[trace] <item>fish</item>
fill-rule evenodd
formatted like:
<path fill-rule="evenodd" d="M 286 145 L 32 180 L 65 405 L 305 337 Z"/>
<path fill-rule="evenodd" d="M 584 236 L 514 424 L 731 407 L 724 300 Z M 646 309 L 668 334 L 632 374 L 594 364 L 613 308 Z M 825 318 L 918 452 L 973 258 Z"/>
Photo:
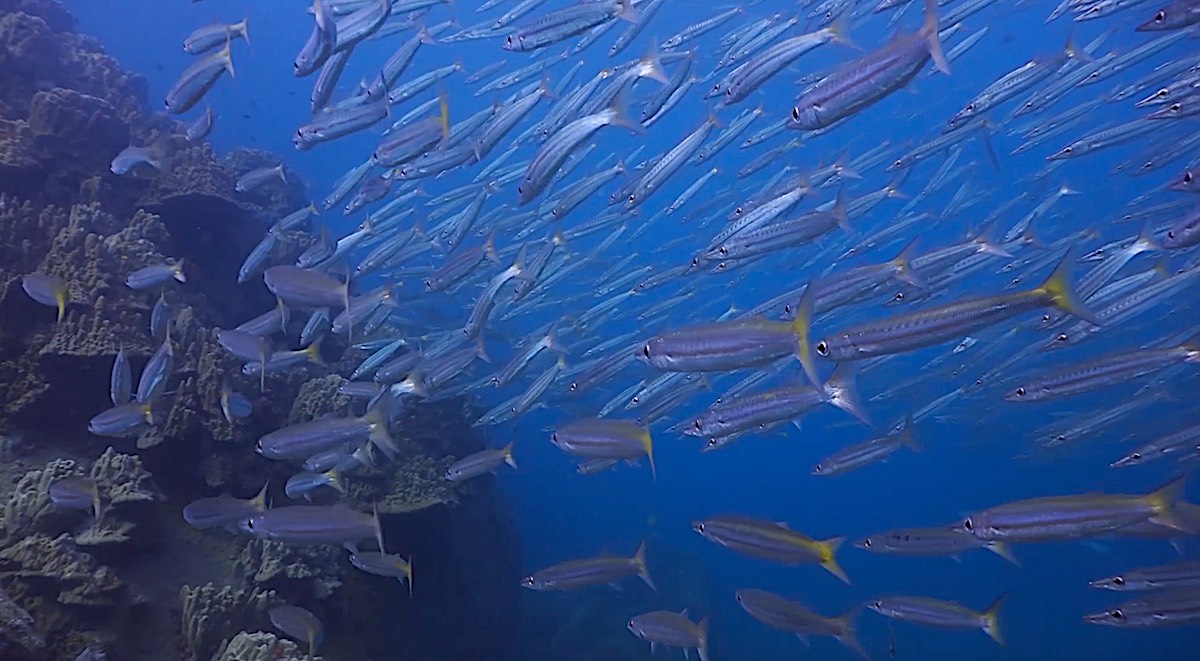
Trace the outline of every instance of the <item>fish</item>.
<path fill-rule="evenodd" d="M 259 538 L 297 545 L 335 545 L 367 539 L 381 537 L 380 526 L 378 516 L 362 512 L 343 505 L 324 506 L 314 505 L 295 505 L 272 508 L 252 515 L 240 522 L 243 530 Z"/>
<path fill-rule="evenodd" d="M 394 454 L 397 449 L 388 429 L 389 404 L 381 402 L 363 417 L 325 418 L 290 425 L 264 435 L 259 438 L 256 445 L 256 452 L 270 459 L 299 459 L 324 450 L 347 443 L 369 441 L 381 450 Z"/>
<path fill-rule="evenodd" d="M 173 280 L 183 283 L 187 283 L 187 277 L 184 268 L 186 260 L 180 259 L 172 263 L 156 264 L 139 269 L 129 274 L 126 279 L 126 285 L 132 289 L 139 290 L 153 289 Z"/>
<path fill-rule="evenodd" d="M 56 322 L 61 322 L 65 314 L 67 305 L 70 300 L 70 294 L 66 283 L 61 277 L 40 273 L 31 273 L 22 277 L 21 285 L 23 290 L 31 299 L 40 304 L 57 308 Z"/>
<path fill-rule="evenodd" d="M 110 166 L 110 171 L 119 176 L 129 175 L 141 179 L 148 179 L 169 175 L 172 170 L 171 160 L 164 146 L 157 144 L 149 146 L 137 146 L 131 145 L 121 150 L 112 160 Z"/>
<path fill-rule="evenodd" d="M 190 526 L 201 529 L 230 526 L 234 526 L 254 515 L 266 511 L 268 507 L 267 492 L 268 483 L 264 483 L 258 494 L 252 498 L 245 500 L 226 495 L 202 498 L 192 501 L 183 508 L 183 518 Z"/>
<path fill-rule="evenodd" d="M 110 399 L 115 407 L 129 403 L 132 396 L 132 373 L 129 358 L 122 347 L 116 354 L 110 376 Z"/>
<path fill-rule="evenodd" d="M 481 450 L 457 461 L 446 469 L 445 479 L 449 481 L 461 481 L 489 473 L 493 473 L 502 463 L 507 464 L 515 469 L 517 466 L 512 454 L 513 445 L 511 442 L 503 448 L 496 450 Z"/>
<path fill-rule="evenodd" d="M 820 541 L 791 530 L 786 524 L 739 516 L 722 516 L 692 522 L 692 528 L 704 538 L 743 554 L 789 565 L 812 563 L 817 564 L 846 584 L 850 585 L 850 580 L 837 561 L 836 554 L 846 537 L 837 537 Z"/>
<path fill-rule="evenodd" d="M 1005 592 L 983 611 L 975 611 L 956 602 L 941 600 L 927 597 L 907 596 L 897 596 L 876 598 L 867 602 L 867 607 L 889 618 L 918 623 L 941 628 L 980 629 L 1001 646 L 1006 644 L 1001 630 L 999 614 L 1002 605 L 1007 597 Z"/>
<path fill-rule="evenodd" d="M 185 39 L 183 46 L 184 51 L 192 55 L 200 55 L 219 47 L 234 38 L 240 38 L 249 43 L 248 30 L 248 17 L 237 23 L 216 23 L 196 29 Z"/>
<path fill-rule="evenodd" d="M 873 104 L 907 85 L 931 58 L 939 71 L 949 76 L 950 67 L 941 48 L 935 0 L 925 0 L 925 20 L 922 28 L 915 33 L 897 36 L 882 48 L 849 63 L 803 92 L 792 108 L 788 128 L 812 131 L 829 127 Z"/>
<path fill-rule="evenodd" d="M 324 630 L 322 623 L 312 612 L 297 606 L 289 605 L 284 605 L 268 609 L 267 614 L 273 627 L 290 637 L 307 643 L 307 657 L 309 661 L 313 659 L 317 646 L 323 642 Z"/>
<path fill-rule="evenodd" d="M 395 578 L 408 586 L 410 598 L 412 594 L 413 574 L 411 558 L 406 559 L 394 554 L 390 554 L 377 551 L 361 551 L 354 547 L 349 557 L 350 563 L 356 568 L 367 573 L 379 576 Z"/>
<path fill-rule="evenodd" d="M 56 507 L 72 510 L 90 510 L 97 520 L 101 517 L 102 509 L 101 496 L 99 488 L 95 481 L 90 478 L 79 476 L 69 476 L 56 480 L 50 484 L 47 491 L 50 500 Z"/>
<path fill-rule="evenodd" d="M 820 635 L 832 637 L 849 649 L 865 659 L 871 658 L 858 641 L 855 621 L 862 607 L 855 607 L 837 617 L 828 617 L 820 615 L 799 602 L 790 600 L 769 591 L 757 589 L 742 589 L 735 592 L 735 599 L 742 608 L 753 617 L 766 625 L 805 637 L 811 635 Z"/>
<path fill-rule="evenodd" d="M 645 543 L 643 542 L 632 557 L 600 556 L 563 562 L 540 570 L 520 581 L 520 586 L 537 591 L 562 591 L 579 589 L 597 585 L 611 584 L 632 576 L 637 576 L 653 590 L 656 589 L 646 563 Z"/>
<path fill-rule="evenodd" d="M 1200 619 L 1200 589 L 1193 587 L 1152 593 L 1139 599 L 1128 601 L 1104 611 L 1085 615 L 1083 619 L 1090 623 L 1118 627 L 1159 627 L 1194 623 Z"/>
<path fill-rule="evenodd" d="M 585 418 L 559 426 L 551 435 L 551 443 L 573 456 L 595 459 L 614 459 L 632 461 L 644 456 L 648 458 L 653 480 L 656 476 L 652 437 L 649 430 L 633 421 L 597 418 Z"/>
<path fill-rule="evenodd" d="M 138 435 L 146 427 L 154 424 L 155 418 L 153 407 L 153 402 L 134 402 L 115 406 L 102 412 L 91 418 L 88 424 L 88 431 L 95 435 L 122 438 Z"/>
<path fill-rule="evenodd" d="M 683 648 L 685 652 L 691 649 L 696 649 L 700 661 L 708 661 L 708 618 L 703 618 L 697 623 L 693 623 L 688 617 L 687 608 L 680 613 L 662 610 L 646 613 L 632 617 L 627 624 L 627 629 L 641 640 L 650 642 L 652 654 L 658 645 Z"/>
<path fill-rule="evenodd" d="M 235 77 L 230 45 L 230 40 L 226 39 L 225 45 L 221 50 L 207 55 L 183 71 L 178 79 L 167 92 L 164 103 L 167 112 L 171 114 L 181 114 L 187 112 L 197 105 L 227 71 L 231 77 Z"/>
<path fill-rule="evenodd" d="M 1091 581 L 1090 586 L 1097 588 L 1124 592 L 1192 587 L 1200 587 L 1200 561 L 1190 560 L 1164 565 L 1131 569 L 1117 575 Z"/>
<path fill-rule="evenodd" d="M 239 193 L 246 193 L 256 190 L 274 179 L 279 179 L 285 186 L 289 183 L 282 163 L 272 167 L 261 167 L 250 170 L 241 175 L 235 183 L 235 190 Z"/>

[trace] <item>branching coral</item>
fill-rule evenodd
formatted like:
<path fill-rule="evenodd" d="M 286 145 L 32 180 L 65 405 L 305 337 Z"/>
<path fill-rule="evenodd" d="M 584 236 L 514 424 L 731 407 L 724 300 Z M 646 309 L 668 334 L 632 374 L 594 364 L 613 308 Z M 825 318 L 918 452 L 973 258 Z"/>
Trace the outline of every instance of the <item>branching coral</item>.
<path fill-rule="evenodd" d="M 69 476 L 83 475 L 83 470 L 71 459 L 53 459 L 42 469 L 30 471 L 19 480 L 4 506 L 3 526 L 6 540 L 15 540 L 36 532 L 58 532 L 62 522 L 61 511 L 56 509 L 49 497 L 49 486 L 55 482 Z"/>

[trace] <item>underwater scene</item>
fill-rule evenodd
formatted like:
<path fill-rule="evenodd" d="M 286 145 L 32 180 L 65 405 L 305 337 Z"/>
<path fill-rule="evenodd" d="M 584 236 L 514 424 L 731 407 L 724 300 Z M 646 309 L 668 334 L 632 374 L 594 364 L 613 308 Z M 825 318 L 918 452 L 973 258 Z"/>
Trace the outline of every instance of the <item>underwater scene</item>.
<path fill-rule="evenodd" d="M 0 0 L 0 661 L 279 661 L 1018 660 L 1200 660 L 1200 136 L 1200 0 L 164 0 Z"/>

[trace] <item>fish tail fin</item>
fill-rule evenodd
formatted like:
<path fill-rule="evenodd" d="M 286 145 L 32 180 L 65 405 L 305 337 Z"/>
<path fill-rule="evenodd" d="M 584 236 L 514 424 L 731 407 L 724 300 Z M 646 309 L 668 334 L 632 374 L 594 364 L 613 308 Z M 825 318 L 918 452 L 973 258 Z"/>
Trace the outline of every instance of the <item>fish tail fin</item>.
<path fill-rule="evenodd" d="M 68 292 L 65 286 L 60 290 L 55 292 L 55 299 L 57 307 L 57 314 L 56 323 L 61 322 L 65 314 L 65 310 L 68 297 Z"/>
<path fill-rule="evenodd" d="M 850 226 L 846 205 L 846 198 L 844 187 L 839 189 L 835 199 L 834 205 L 830 213 L 838 226 L 845 232 L 853 234 L 857 232 Z"/>
<path fill-rule="evenodd" d="M 1006 592 L 998 597 L 983 613 L 983 630 L 994 640 L 1002 646 L 1007 646 L 1003 636 L 1001 628 L 1000 609 L 1009 594 Z"/>
<path fill-rule="evenodd" d="M 486 350 L 486 346 L 483 341 L 482 332 L 476 340 L 476 357 L 491 365 L 492 361 Z"/>
<path fill-rule="evenodd" d="M 854 416 L 869 427 L 872 423 L 858 393 L 856 382 L 856 368 L 853 362 L 843 362 L 838 364 L 830 377 L 822 387 L 830 397 L 833 405 Z"/>
<path fill-rule="evenodd" d="M 1189 474 L 1185 474 L 1172 480 L 1144 497 L 1148 504 L 1154 509 L 1155 513 L 1152 519 L 1157 522 L 1170 527 L 1190 532 L 1192 528 L 1175 515 L 1175 505 L 1184 498 L 1186 485 Z"/>
<path fill-rule="evenodd" d="M 267 496 L 268 492 L 269 480 L 263 483 L 264 484 L 256 496 L 252 499 L 251 504 L 256 511 L 264 511 L 269 508 L 269 502 Z"/>
<path fill-rule="evenodd" d="M 404 571 L 409 595 L 411 599 L 413 595 L 413 571 L 412 554 L 406 559 L 406 567 Z"/>
<path fill-rule="evenodd" d="M 844 646 L 865 659 L 870 659 L 870 655 L 861 644 L 858 639 L 855 621 L 862 610 L 862 606 L 855 606 L 848 610 L 836 619 L 839 625 L 839 631 L 834 638 Z"/>
<path fill-rule="evenodd" d="M 637 571 L 637 575 L 653 590 L 658 591 L 654 583 L 649 572 L 646 560 L 646 544 L 644 540 L 639 546 L 635 554 L 631 560 Z"/>
<path fill-rule="evenodd" d="M 656 41 L 650 40 L 647 50 L 641 59 L 641 63 L 650 71 L 644 76 L 664 85 L 668 83 L 668 78 L 662 65 Z"/>
<path fill-rule="evenodd" d="M 617 16 L 623 20 L 634 23 L 640 22 L 641 18 L 640 12 L 635 7 L 632 0 L 617 0 L 617 5 L 619 10 Z M 656 43 L 657 40 L 652 39 L 650 43 Z"/>
<path fill-rule="evenodd" d="M 187 276 L 184 270 L 185 259 L 181 258 L 173 265 L 173 278 L 181 283 L 187 283 Z"/>
<path fill-rule="evenodd" d="M 821 560 L 820 565 L 829 572 L 848 585 L 852 583 L 847 575 L 837 562 L 836 554 L 841 545 L 845 542 L 847 538 L 843 536 L 829 539 L 818 542 L 821 549 Z"/>
<path fill-rule="evenodd" d="M 791 327 L 796 339 L 796 354 L 809 381 L 816 387 L 820 387 L 821 381 L 819 373 L 816 367 L 811 340 L 811 326 L 814 310 L 817 285 L 816 280 L 811 280 L 807 285 L 796 306 L 796 313 L 791 323 Z"/>
<path fill-rule="evenodd" d="M 249 48 L 251 45 L 248 30 L 248 24 L 249 20 L 248 17 L 244 17 L 244 18 L 240 25 L 240 32 L 241 36 L 246 43 Z"/>
<path fill-rule="evenodd" d="M 951 75 L 950 67 L 942 48 L 939 35 L 938 19 L 936 10 L 937 6 L 937 0 L 925 0 L 925 17 L 922 29 L 930 55 L 934 62 L 937 69 L 947 76 Z"/>
<path fill-rule="evenodd" d="M 341 473 L 336 466 L 330 469 L 323 474 L 328 480 L 328 486 L 345 495 L 347 492 L 346 488 L 341 476 Z"/>
<path fill-rule="evenodd" d="M 613 115 L 611 122 L 614 126 L 621 126 L 639 134 L 645 133 L 645 129 L 640 122 L 633 119 L 629 113 L 629 93 L 630 86 L 627 84 L 615 95 L 609 106 L 609 109 Z"/>
<path fill-rule="evenodd" d="M 513 455 L 513 447 L 514 443 L 511 441 L 503 448 L 504 462 L 513 468 L 517 470 L 518 466 Z"/>
<path fill-rule="evenodd" d="M 850 16 L 851 12 L 845 12 L 834 21 L 831 25 L 826 28 L 830 36 L 830 41 L 854 49 L 859 50 L 859 48 L 852 40 L 850 36 L 850 29 L 851 25 Z"/>
<path fill-rule="evenodd" d="M 231 78 L 236 78 L 232 57 L 231 44 L 231 40 L 227 34 L 227 39 L 226 44 L 223 49 L 219 54 L 225 69 L 229 74 Z"/>
<path fill-rule="evenodd" d="M 1071 59 L 1077 59 L 1083 62 L 1092 62 L 1093 58 L 1082 48 L 1078 47 L 1075 41 L 1073 31 L 1070 31 L 1063 48 L 1064 54 Z"/>
<path fill-rule="evenodd" d="M 495 231 L 493 230 L 488 236 L 484 243 L 483 249 L 485 259 L 486 259 L 494 263 L 499 263 L 500 259 L 497 253 L 495 245 Z"/>
<path fill-rule="evenodd" d="M 1006 543 L 998 541 L 986 543 L 985 548 L 1018 567 L 1022 565 L 1013 553 L 1011 547 Z"/>
<path fill-rule="evenodd" d="M 378 400 L 375 406 L 363 416 L 363 420 L 371 424 L 371 429 L 368 437 L 369 443 L 382 451 L 390 458 L 394 458 L 399 450 L 390 432 L 389 428 L 392 417 L 392 406 L 393 400 L 390 394 L 384 394 Z"/>
<path fill-rule="evenodd" d="M 381 521 L 379 515 L 377 503 L 373 505 L 373 525 L 378 548 L 378 549 L 381 554 L 385 553 L 385 548 Z"/>
<path fill-rule="evenodd" d="M 700 661 L 708 661 L 708 643 L 709 621 L 709 617 L 703 617 L 698 624 L 698 639 L 697 652 Z"/>
<path fill-rule="evenodd" d="M 1137 238 L 1134 244 L 1139 252 L 1155 252 L 1162 251 L 1164 247 L 1154 238 L 1154 223 L 1149 218 L 1141 229 Z"/>
<path fill-rule="evenodd" d="M 1070 249 L 1047 279 L 1037 290 L 1049 295 L 1054 306 L 1060 309 L 1097 326 L 1103 325 L 1100 321 L 1081 299 L 1076 290 L 1071 274 L 1071 268 L 1075 260 L 1076 250 Z"/>
<path fill-rule="evenodd" d="M 327 364 L 322 357 L 320 352 L 321 344 L 324 338 L 322 336 L 313 341 L 310 345 L 303 350 L 304 355 L 309 361 L 321 366 L 327 366 Z"/>
<path fill-rule="evenodd" d="M 890 262 L 895 269 L 895 278 L 905 283 L 920 287 L 926 286 L 924 279 L 912 269 L 911 261 L 914 255 L 917 239 L 915 238 L 907 244 L 897 256 L 893 258 Z"/>

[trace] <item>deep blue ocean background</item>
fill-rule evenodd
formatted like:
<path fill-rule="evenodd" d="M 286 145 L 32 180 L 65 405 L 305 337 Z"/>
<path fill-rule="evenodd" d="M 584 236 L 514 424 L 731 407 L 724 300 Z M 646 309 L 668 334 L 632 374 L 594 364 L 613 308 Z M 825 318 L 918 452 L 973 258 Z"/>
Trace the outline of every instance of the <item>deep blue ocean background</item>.
<path fill-rule="evenodd" d="M 832 639 L 813 639 L 811 647 L 751 619 L 733 600 L 734 590 L 753 587 L 774 590 L 832 616 L 877 594 L 913 594 L 952 599 L 980 609 L 1008 590 L 1002 623 L 1009 645 L 1001 648 L 979 631 L 940 631 L 894 622 L 896 659 L 1200 659 L 1200 637 L 1194 628 L 1126 630 L 1088 625 L 1081 618 L 1125 596 L 1089 588 L 1087 582 L 1131 567 L 1171 562 L 1180 555 L 1164 541 L 1121 539 L 1017 546 L 1020 568 L 982 550 L 954 559 L 887 557 L 846 547 L 839 556 L 854 585 L 848 587 L 816 566 L 785 567 L 739 556 L 703 540 L 689 528 L 694 519 L 732 512 L 782 521 L 816 538 L 952 523 L 968 512 L 1020 498 L 1088 492 L 1146 493 L 1177 473 L 1170 463 L 1118 471 L 1107 466 L 1136 444 L 1196 423 L 1197 369 L 1189 366 L 1145 393 L 1135 383 L 1040 405 L 1006 404 L 996 388 L 956 402 L 917 429 L 926 448 L 836 479 L 809 475 L 816 460 L 872 433 L 840 411 L 824 407 L 805 417 L 803 428 L 747 437 L 717 452 L 700 454 L 697 440 L 655 426 L 657 482 L 644 465 L 587 477 L 576 475 L 574 462 L 548 442 L 550 427 L 595 412 L 611 395 L 655 371 L 639 363 L 618 375 L 606 390 L 574 398 L 556 388 L 542 408 L 486 432 L 497 446 L 514 439 L 520 469 L 498 474 L 520 531 L 526 571 L 604 551 L 628 555 L 646 538 L 658 594 L 630 581 L 623 596 L 526 593 L 523 638 L 543 642 L 592 599 L 605 604 L 583 616 L 588 637 L 625 637 L 624 622 L 645 604 L 712 617 L 712 659 L 856 658 Z M 378 138 L 375 129 L 297 153 L 290 142 L 296 127 L 308 120 L 311 80 L 292 77 L 292 61 L 312 26 L 305 2 L 106 0 L 68 3 L 83 33 L 95 36 L 129 69 L 146 75 L 155 104 L 193 58 L 181 49 L 182 38 L 199 25 L 250 17 L 250 44 L 234 43 L 235 79 L 222 81 L 205 99 L 219 119 L 211 140 L 219 151 L 245 146 L 277 153 L 305 179 L 312 200 L 324 198 L 336 178 L 369 156 Z M 1053 57 L 1071 34 L 1080 45 L 1109 30 L 1113 33 L 1100 52 L 1128 50 L 1162 34 L 1133 32 L 1157 8 L 1152 2 L 1095 22 L 1043 21 L 1056 3 L 1001 0 L 972 18 L 950 44 L 986 25 L 985 39 L 954 64 L 952 77 L 922 71 L 908 87 L 744 181 L 733 177 L 739 166 L 796 136 L 789 131 L 753 149 L 728 148 L 719 155 L 713 191 L 734 185 L 748 195 L 785 164 L 804 171 L 880 144 L 913 145 L 940 133 L 945 121 L 987 84 L 1033 57 Z M 1009 155 L 1019 142 L 1003 129 L 992 138 L 1002 167 L 994 170 L 977 141 L 967 141 L 961 161 L 981 201 L 964 211 L 860 257 L 838 261 L 838 270 L 889 258 L 907 239 L 919 234 L 922 251 L 961 241 L 993 208 L 1026 192 L 1030 197 L 1000 224 L 1001 231 L 1065 183 L 1081 193 L 1062 199 L 1034 229 L 1049 241 L 1089 227 L 1097 236 L 1080 246 L 1086 251 L 1137 232 L 1135 224 L 1115 222 L 1130 201 L 1179 173 L 1185 160 L 1142 177 L 1113 173 L 1114 167 L 1144 150 L 1158 135 L 1066 163 L 1041 181 L 1030 182 L 1049 154 L 1091 129 L 1141 116 L 1132 100 L 1101 105 L 1084 124 L 1024 155 Z M 802 267 L 817 251 L 811 247 L 726 275 L 700 277 L 702 296 L 672 310 L 670 327 L 718 318 L 732 303 L 744 309 L 808 280 L 816 271 Z M 1200 305 L 1193 287 L 1169 303 L 1079 347 L 1046 354 L 1015 369 L 1044 368 L 1145 345 L 1200 323 Z M 717 222 L 701 230 L 682 213 L 661 220 L 632 243 L 622 238 L 604 263 L 558 289 L 559 296 L 590 285 L 610 264 L 636 251 L 635 265 L 683 265 L 720 228 Z M 678 107 L 641 137 L 619 128 L 603 129 L 576 180 L 607 155 L 623 158 L 644 144 L 642 158 L 670 148 L 711 112 L 698 84 Z M 606 66 L 638 57 L 650 42 L 731 5 L 669 0 L 632 47 L 613 59 L 606 54 L 621 25 L 590 48 L 551 67 L 550 82 L 583 59 L 576 86 Z M 1034 444 L 1033 430 L 1048 422 L 1153 395 L 1160 398 L 1066 451 L 1046 458 L 1021 458 Z M 745 136 L 789 114 L 800 74 L 825 70 L 858 54 L 831 44 L 809 53 L 740 106 L 718 111 L 723 122 L 761 101 L 766 113 Z M 502 52 L 499 39 L 422 46 L 404 79 L 459 60 L 468 74 L 502 57 L 508 72 L 531 61 L 528 54 Z M 1200 54 L 1200 40 L 1187 39 L 1101 84 L 1076 90 L 1041 116 L 1053 114 L 1135 80 L 1163 61 Z M 931 379 L 867 407 L 880 429 L 967 381 Z M 914 377 L 927 361 L 950 350 L 946 345 L 910 353 L 860 377 L 863 400 Z M 356 50 L 335 99 L 346 95 L 410 33 L 365 43 Z M 494 102 L 455 75 L 445 82 L 453 122 Z M 687 167 L 631 219 L 630 231 L 681 192 L 708 166 Z M 865 611 L 858 620 L 862 642 L 876 660 L 887 658 L 889 621 Z M 887 12 L 857 24 L 851 36 L 864 52 L 878 47 L 892 33 Z M 527 335 L 565 310 L 548 309 L 510 321 L 490 322 L 509 341 Z M 1010 278 L 997 260 L 950 296 L 1002 291 Z M 457 15 L 464 26 L 482 20 L 472 0 L 432 8 L 427 24 Z M 549 363 L 539 362 L 513 387 L 479 391 L 487 408 L 523 390 Z M 858 223 L 865 232 L 884 226 L 906 201 L 888 199 Z M 717 40 L 731 24 L 698 40 L 698 76 L 713 69 Z M 476 166 L 422 184 L 431 196 L 467 183 L 480 168 Z M 914 196 L 942 162 L 938 157 L 916 167 L 899 189 Z M 795 4 L 769 0 L 747 7 L 742 21 L 795 11 Z M 857 196 L 878 189 L 892 178 L 878 166 L 850 185 Z M 638 329 L 636 314 L 616 314 L 600 327 L 604 338 Z M 563 223 L 570 228 L 606 208 L 608 187 Z M 892 311 L 868 302 L 817 330 Z M 342 218 L 335 210 L 322 216 L 336 236 L 350 232 L 363 217 Z M 1046 334 L 1026 325 L 998 356 L 1006 356 Z M 447 316 L 465 318 L 472 300 L 463 296 L 440 298 Z M 956 181 L 917 207 L 937 214 L 959 187 Z M 511 354 L 500 335 L 487 340 L 497 367 Z M 515 182 L 494 195 L 487 208 L 516 203 Z M 676 284 L 634 300 L 643 307 L 679 292 Z M 1011 324 L 978 333 L 977 351 L 1000 338 Z M 657 246 L 692 232 L 696 240 L 665 254 Z M 600 232 L 569 246 L 582 255 L 609 232 Z M 897 24 L 913 31 L 921 19 L 915 3 Z M 1200 125 L 1164 122 L 1163 130 L 1188 135 Z M 1152 264 L 1159 257 L 1142 254 L 1122 274 Z M 637 99 L 657 88 L 651 80 L 639 82 Z M 1144 206 L 1181 196 L 1162 191 Z M 715 395 L 739 378 L 716 379 Z M 823 189 L 814 200 L 831 200 L 836 189 Z M 1194 539 L 1183 546 L 1190 558 L 1198 553 Z M 709 402 L 695 397 L 689 410 L 698 410 Z M 577 658 L 561 648 L 551 658 Z M 564 4 L 549 1 L 536 14 Z M 555 55 L 574 40 L 548 49 Z"/>

